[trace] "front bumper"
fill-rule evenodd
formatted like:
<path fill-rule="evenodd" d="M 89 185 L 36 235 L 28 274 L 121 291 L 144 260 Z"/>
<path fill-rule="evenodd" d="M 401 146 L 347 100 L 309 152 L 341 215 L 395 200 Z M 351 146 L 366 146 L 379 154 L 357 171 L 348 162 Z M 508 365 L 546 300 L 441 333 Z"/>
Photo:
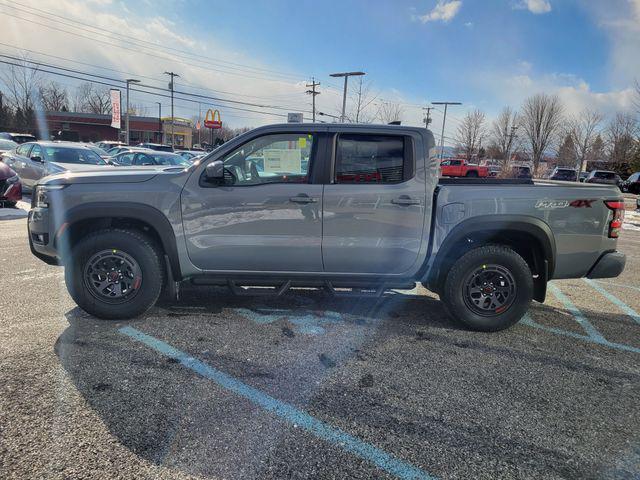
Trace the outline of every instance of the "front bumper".
<path fill-rule="evenodd" d="M 607 252 L 600 256 L 587 275 L 587 278 L 593 279 L 604 278 L 611 278 L 619 276 L 624 270 L 626 262 L 626 255 L 620 252 L 614 251 L 616 252 Z"/>
<path fill-rule="evenodd" d="M 51 265 L 59 265 L 60 263 L 57 250 L 54 245 L 54 237 L 50 231 L 50 222 L 48 209 L 44 208 L 32 208 L 28 214 L 28 234 L 30 249 L 32 253 L 38 258 Z"/>

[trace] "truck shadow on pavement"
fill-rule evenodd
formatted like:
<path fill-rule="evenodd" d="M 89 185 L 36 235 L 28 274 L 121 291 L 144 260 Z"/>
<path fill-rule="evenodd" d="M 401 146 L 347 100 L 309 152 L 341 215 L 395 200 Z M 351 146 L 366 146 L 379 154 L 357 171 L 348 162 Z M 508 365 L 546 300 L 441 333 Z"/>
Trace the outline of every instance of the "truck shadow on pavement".
<path fill-rule="evenodd" d="M 55 351 L 78 390 L 120 443 L 145 460 L 187 473 L 209 477 L 241 478 L 324 477 L 385 478 L 374 466 L 283 421 L 170 359 L 120 333 L 120 328 L 128 325 L 171 345 L 241 381 L 436 475 L 467 477 L 486 475 L 536 477 L 553 474 L 569 478 L 623 476 L 633 472 L 626 464 L 628 442 L 637 444 L 638 419 L 633 416 L 640 376 L 636 368 L 616 368 L 612 362 L 584 355 L 581 344 L 572 352 L 572 340 L 541 333 L 546 343 L 533 342 L 529 335 L 539 333 L 523 325 L 494 335 L 463 331 L 448 319 L 439 301 L 429 298 L 338 299 L 303 292 L 275 299 L 220 295 L 194 288 L 179 304 L 161 304 L 142 319 L 125 322 L 97 320 L 76 308 L 65 314 L 70 324 L 56 342 Z M 620 322 L 620 317 L 594 312 L 608 322 Z M 558 311 L 546 306 L 537 306 L 543 316 Z M 612 438 L 603 424 L 619 433 Z M 579 435 L 581 442 L 568 441 Z"/>

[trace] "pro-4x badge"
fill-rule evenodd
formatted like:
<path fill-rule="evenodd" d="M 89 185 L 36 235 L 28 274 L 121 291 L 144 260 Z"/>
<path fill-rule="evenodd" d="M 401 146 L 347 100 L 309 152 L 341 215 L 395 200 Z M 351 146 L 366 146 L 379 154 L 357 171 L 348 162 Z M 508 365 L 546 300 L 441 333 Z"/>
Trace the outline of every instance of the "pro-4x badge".
<path fill-rule="evenodd" d="M 551 210 L 556 209 L 565 208 L 569 206 L 569 201 L 563 200 L 538 200 L 535 205 L 535 209 L 547 210 Z"/>

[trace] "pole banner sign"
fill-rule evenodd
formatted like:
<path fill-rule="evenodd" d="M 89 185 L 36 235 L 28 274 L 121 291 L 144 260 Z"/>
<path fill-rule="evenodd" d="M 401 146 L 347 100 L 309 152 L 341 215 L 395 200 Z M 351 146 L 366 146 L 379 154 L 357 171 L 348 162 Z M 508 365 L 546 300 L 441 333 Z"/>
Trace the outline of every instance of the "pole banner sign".
<path fill-rule="evenodd" d="M 110 89 L 110 96 L 112 112 L 111 127 L 119 129 L 121 128 L 121 94 L 120 90 L 114 89 Z"/>
<path fill-rule="evenodd" d="M 214 129 L 218 129 L 222 128 L 222 124 L 221 119 L 220 112 L 217 110 L 208 109 L 205 116 L 204 125 L 207 128 Z M 217 116 L 217 121 L 216 119 Z"/>

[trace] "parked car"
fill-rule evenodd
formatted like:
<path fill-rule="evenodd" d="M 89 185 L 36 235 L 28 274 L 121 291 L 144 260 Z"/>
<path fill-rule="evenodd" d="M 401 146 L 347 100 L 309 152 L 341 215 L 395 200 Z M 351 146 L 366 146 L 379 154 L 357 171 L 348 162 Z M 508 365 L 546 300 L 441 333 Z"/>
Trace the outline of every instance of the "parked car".
<path fill-rule="evenodd" d="M 119 146 L 113 147 L 108 150 L 107 149 L 107 154 L 112 157 L 120 153 L 128 151 L 135 147 L 130 147 L 125 145 L 123 146 Z"/>
<path fill-rule="evenodd" d="M 623 191 L 631 193 L 640 195 L 640 172 L 634 173 L 622 183 L 622 187 Z"/>
<path fill-rule="evenodd" d="M 417 281 L 439 295 L 451 316 L 471 329 L 497 331 L 517 323 L 529 309 L 531 300 L 544 301 L 547 282 L 555 278 L 613 278 L 624 270 L 625 255 L 615 250 L 624 211 L 623 197 L 616 188 L 606 185 L 535 183 L 530 179 L 495 179 L 472 183 L 467 179 L 437 178 L 435 161 L 427 155 L 434 146 L 434 137 L 427 129 L 407 126 L 327 124 L 284 124 L 256 128 L 226 143 L 197 165 L 179 169 L 170 167 L 118 168 L 108 172 L 78 172 L 47 177 L 39 182 L 27 223 L 33 253 L 48 264 L 64 264 L 67 289 L 80 308 L 100 318 L 123 319 L 141 315 L 154 305 L 162 291 L 175 298 L 181 281 L 211 285 L 228 285 L 233 293 L 246 294 L 252 290 L 280 296 L 291 287 L 320 287 L 339 295 L 382 295 L 387 289 L 414 288 Z M 258 172 L 248 157 L 264 158 L 264 172 Z"/>
<path fill-rule="evenodd" d="M 14 207 L 18 201 L 22 199 L 22 185 L 19 177 L 15 171 L 6 164 L 0 161 L 0 207 Z"/>
<path fill-rule="evenodd" d="M 0 139 L 0 153 L 13 150 L 19 145 L 15 142 L 11 140 L 4 139 Z"/>
<path fill-rule="evenodd" d="M 4 154 L 4 162 L 17 172 L 22 181 L 23 188 L 30 193 L 38 180 L 48 175 L 71 171 L 94 169 L 100 166 L 108 165 L 103 159 L 89 148 L 80 144 L 68 142 L 40 142 L 30 142 L 19 145 L 15 150 Z"/>
<path fill-rule="evenodd" d="M 511 178 L 519 178 L 530 179 L 532 178 L 532 174 L 531 169 L 529 166 L 513 166 L 511 170 Z"/>
<path fill-rule="evenodd" d="M 620 178 L 616 173 L 612 171 L 598 170 L 592 170 L 584 181 L 586 183 L 593 183 L 614 185 L 618 185 L 622 182 Z"/>
<path fill-rule="evenodd" d="M 576 181 L 577 177 L 577 171 L 574 169 L 562 167 L 556 167 L 549 178 L 552 180 L 571 181 Z"/>
<path fill-rule="evenodd" d="M 173 152 L 174 148 L 170 145 L 159 144 L 155 143 L 140 143 L 137 147 L 145 148 L 157 151 L 169 152 Z"/>
<path fill-rule="evenodd" d="M 81 143 L 79 144 L 85 146 L 93 151 L 106 161 L 107 161 L 108 164 L 111 157 L 104 149 L 103 149 L 94 144 L 90 143 Z"/>
<path fill-rule="evenodd" d="M 18 133 L 0 132 L 0 139 L 10 140 L 18 144 L 21 144 L 26 142 L 37 141 L 37 138 L 30 134 Z"/>
<path fill-rule="evenodd" d="M 579 176 L 579 180 L 580 182 L 584 182 L 587 177 L 589 176 L 589 172 L 580 172 Z"/>
<path fill-rule="evenodd" d="M 475 164 L 469 164 L 466 159 L 452 159 L 448 160 L 444 160 L 440 165 L 440 175 L 444 177 L 489 177 L 489 171 L 488 167 Z"/>
<path fill-rule="evenodd" d="M 173 152 L 179 155 L 186 160 L 192 162 L 197 158 L 204 156 L 207 153 L 201 150 L 182 150 Z"/>
<path fill-rule="evenodd" d="M 500 165 L 489 165 L 487 166 L 488 170 L 488 177 L 493 178 L 497 177 L 501 174 L 502 169 Z"/>
<path fill-rule="evenodd" d="M 115 156 L 113 160 L 118 166 L 149 166 L 154 165 L 177 166 L 189 166 L 193 163 L 179 155 L 168 152 L 160 152 L 146 149 L 142 150 L 131 150 L 127 152 L 123 152 Z"/>
<path fill-rule="evenodd" d="M 119 141 L 101 141 L 94 144 L 105 151 L 108 151 L 113 148 L 116 147 L 127 147 L 127 144 L 124 143 Z"/>

